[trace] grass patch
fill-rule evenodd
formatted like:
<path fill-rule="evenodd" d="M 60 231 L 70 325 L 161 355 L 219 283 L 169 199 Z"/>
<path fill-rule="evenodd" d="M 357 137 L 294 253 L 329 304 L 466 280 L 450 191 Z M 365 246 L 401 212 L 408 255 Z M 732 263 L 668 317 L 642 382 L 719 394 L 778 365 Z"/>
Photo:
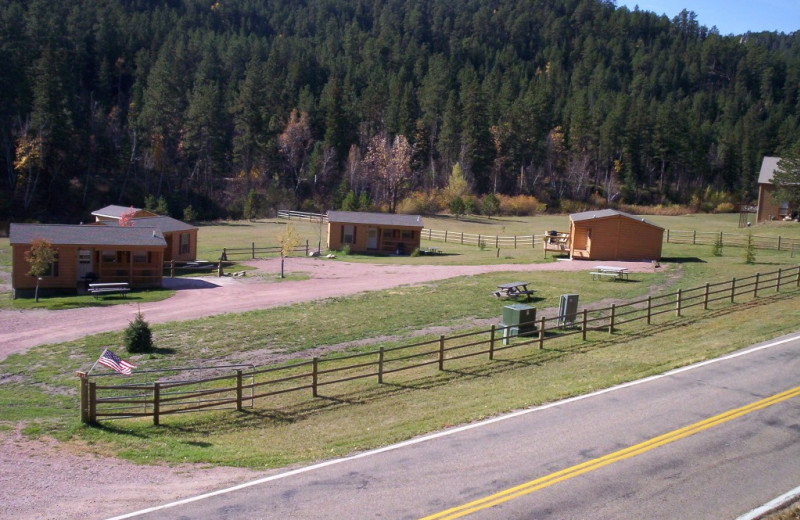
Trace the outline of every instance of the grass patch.
<path fill-rule="evenodd" d="M 159 289 L 161 290 L 134 290 L 124 295 L 112 295 L 97 297 L 89 295 L 50 297 L 40 297 L 39 302 L 32 298 L 20 298 L 10 301 L 9 308 L 22 310 L 33 309 L 59 310 L 89 307 L 99 307 L 122 304 L 151 302 L 164 300 L 174 295 L 174 290 Z"/>

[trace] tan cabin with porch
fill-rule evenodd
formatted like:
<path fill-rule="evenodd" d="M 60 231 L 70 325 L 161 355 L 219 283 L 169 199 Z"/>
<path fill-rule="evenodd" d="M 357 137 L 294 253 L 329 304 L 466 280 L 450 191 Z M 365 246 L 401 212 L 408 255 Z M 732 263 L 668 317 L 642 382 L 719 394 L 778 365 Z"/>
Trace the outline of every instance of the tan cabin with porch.
<path fill-rule="evenodd" d="M 56 252 L 56 258 L 47 275 L 41 277 L 39 294 L 44 295 L 84 293 L 90 282 L 108 283 L 115 282 L 126 282 L 133 288 L 161 288 L 163 279 L 164 250 L 167 244 L 159 230 L 154 228 L 93 225 L 27 224 L 10 224 L 9 240 L 12 250 L 12 297 L 32 297 L 36 287 L 36 278 L 28 274 L 30 266 L 24 256 L 36 239 L 44 239 L 52 245 Z"/>
<path fill-rule="evenodd" d="M 570 215 L 570 258 L 596 260 L 659 260 L 661 257 L 664 229 L 646 220 L 617 210 L 606 209 L 579 213 Z"/>
<path fill-rule="evenodd" d="M 328 249 L 333 250 L 339 250 L 348 245 L 351 251 L 363 253 L 408 255 L 420 247 L 423 225 L 421 217 L 417 215 L 406 215 L 360 212 L 328 211 Z"/>

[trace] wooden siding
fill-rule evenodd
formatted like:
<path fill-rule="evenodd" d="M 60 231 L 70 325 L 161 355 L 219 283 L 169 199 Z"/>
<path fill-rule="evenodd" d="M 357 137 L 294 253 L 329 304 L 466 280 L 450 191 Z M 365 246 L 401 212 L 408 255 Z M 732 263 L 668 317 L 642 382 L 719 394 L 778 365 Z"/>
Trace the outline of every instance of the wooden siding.
<path fill-rule="evenodd" d="M 572 258 L 584 258 L 594 260 L 657 260 L 661 257 L 663 233 L 663 229 L 623 216 L 619 215 L 611 217 L 571 222 L 570 229 L 572 240 L 570 252 Z"/>
<path fill-rule="evenodd" d="M 773 199 L 772 194 L 775 190 L 774 186 L 770 184 L 759 184 L 758 208 L 757 211 L 756 222 L 760 222 L 772 220 L 778 220 L 784 218 L 780 213 L 780 205 Z"/>
<path fill-rule="evenodd" d="M 97 282 L 127 282 L 134 288 L 161 288 L 163 276 L 163 249 L 144 246 L 128 246 L 124 248 L 104 246 L 79 245 L 53 245 L 58 254 L 58 276 L 44 276 L 40 283 L 40 289 L 51 290 L 75 291 L 83 287 L 84 281 L 78 279 L 78 251 L 91 251 L 92 264 L 91 269 L 97 276 Z M 30 250 L 30 245 L 13 245 L 12 250 L 12 288 L 15 294 L 26 294 L 36 288 L 36 278 L 27 274 L 30 266 L 25 259 L 25 253 Z M 103 262 L 102 251 L 113 251 L 115 260 L 112 262 Z M 144 253 L 148 259 L 144 262 L 134 262 L 134 253 Z"/>
<path fill-rule="evenodd" d="M 164 261 L 169 261 L 173 260 L 180 261 L 195 261 L 197 254 L 197 243 L 198 229 L 186 230 L 164 233 L 164 238 L 167 243 L 167 246 L 164 252 Z M 180 239 L 183 234 L 189 234 L 189 248 L 188 252 L 181 254 L 180 249 Z"/>
<path fill-rule="evenodd" d="M 394 254 L 400 246 L 404 254 L 409 254 L 420 247 L 421 239 L 421 228 L 401 226 L 383 226 L 364 224 L 351 224 L 336 222 L 328 222 L 328 249 L 333 250 L 340 250 L 344 246 L 343 239 L 344 226 L 350 225 L 354 226 L 355 240 L 350 246 L 352 252 Z M 368 238 L 370 228 L 375 229 L 377 233 L 377 248 L 368 248 Z"/>

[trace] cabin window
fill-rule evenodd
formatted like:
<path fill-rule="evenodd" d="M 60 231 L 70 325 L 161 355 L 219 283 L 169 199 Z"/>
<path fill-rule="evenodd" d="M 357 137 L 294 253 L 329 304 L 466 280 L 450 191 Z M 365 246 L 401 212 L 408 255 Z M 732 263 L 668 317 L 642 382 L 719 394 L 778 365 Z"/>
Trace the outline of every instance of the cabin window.
<path fill-rule="evenodd" d="M 356 233 L 355 226 L 351 225 L 344 225 L 342 229 L 342 244 L 354 244 L 355 242 Z"/>
<path fill-rule="evenodd" d="M 179 249 L 181 255 L 188 254 L 190 253 L 190 233 L 181 233 L 180 236 L 180 244 Z"/>
<path fill-rule="evenodd" d="M 780 210 L 779 215 L 784 217 L 788 215 L 789 213 L 789 203 L 787 202 L 783 202 L 780 206 Z"/>
<path fill-rule="evenodd" d="M 49 264 L 47 272 L 42 275 L 44 276 L 55 277 L 59 277 L 59 268 L 58 255 L 57 251 L 54 255 L 54 259 L 52 263 Z"/>
<path fill-rule="evenodd" d="M 402 233 L 402 238 L 405 239 L 413 239 L 414 237 L 414 231 L 412 230 L 403 230 Z"/>
<path fill-rule="evenodd" d="M 109 250 L 102 250 L 101 253 L 101 259 L 103 263 L 112 263 L 117 262 L 117 252 Z"/>
<path fill-rule="evenodd" d="M 133 263 L 150 263 L 150 252 L 144 251 L 133 251 Z"/>

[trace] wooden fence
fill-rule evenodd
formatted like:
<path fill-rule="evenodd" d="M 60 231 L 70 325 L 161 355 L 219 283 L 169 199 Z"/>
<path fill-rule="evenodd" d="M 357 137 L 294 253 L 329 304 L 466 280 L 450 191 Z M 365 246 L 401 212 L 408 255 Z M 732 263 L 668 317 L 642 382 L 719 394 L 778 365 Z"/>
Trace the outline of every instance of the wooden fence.
<path fill-rule="evenodd" d="M 267 255 L 275 254 L 279 254 L 281 250 L 281 246 L 269 246 L 257 247 L 254 241 L 249 247 L 231 248 L 223 248 L 221 255 L 221 259 L 228 260 L 233 257 L 245 257 L 251 259 L 261 258 Z M 307 257 L 309 252 L 309 242 L 307 239 L 305 243 L 297 246 L 292 250 L 295 252 L 303 252 Z"/>
<path fill-rule="evenodd" d="M 132 417 L 152 417 L 153 423 L 158 424 L 164 415 L 225 408 L 242 410 L 246 400 L 252 405 L 257 400 L 293 393 L 307 392 L 314 397 L 318 397 L 320 389 L 360 379 L 370 379 L 380 386 L 389 375 L 430 366 L 442 372 L 448 363 L 477 356 L 493 360 L 498 353 L 508 349 L 532 348 L 543 349 L 545 344 L 575 335 L 586 341 L 588 332 L 610 334 L 622 325 L 639 321 L 649 324 L 658 315 L 672 315 L 679 317 L 690 308 L 699 307 L 706 311 L 713 302 L 737 303 L 737 299 L 752 299 L 771 291 L 800 287 L 800 266 L 742 278 L 714 283 L 644 299 L 625 304 L 590 310 L 584 309 L 573 316 L 542 317 L 535 322 L 535 333 L 508 342 L 504 339 L 505 327 L 493 326 L 489 329 L 393 347 L 382 347 L 374 351 L 301 360 L 277 367 L 236 368 L 227 374 L 207 378 L 134 384 L 100 384 L 85 374 L 81 375 L 81 420 L 86 423 L 94 423 L 99 420 Z"/>
<path fill-rule="evenodd" d="M 303 220 L 315 222 L 327 222 L 327 214 L 323 214 L 303 212 L 296 211 L 282 210 L 278 210 L 277 214 L 278 218 L 284 218 L 290 220 Z"/>
<path fill-rule="evenodd" d="M 724 247 L 747 247 L 748 240 L 752 240 L 753 247 L 757 249 L 768 249 L 782 251 L 794 251 L 800 248 L 800 240 L 775 236 L 765 236 L 718 232 L 685 231 L 665 229 L 664 241 L 668 243 L 702 245 L 711 245 L 718 242 Z"/>

